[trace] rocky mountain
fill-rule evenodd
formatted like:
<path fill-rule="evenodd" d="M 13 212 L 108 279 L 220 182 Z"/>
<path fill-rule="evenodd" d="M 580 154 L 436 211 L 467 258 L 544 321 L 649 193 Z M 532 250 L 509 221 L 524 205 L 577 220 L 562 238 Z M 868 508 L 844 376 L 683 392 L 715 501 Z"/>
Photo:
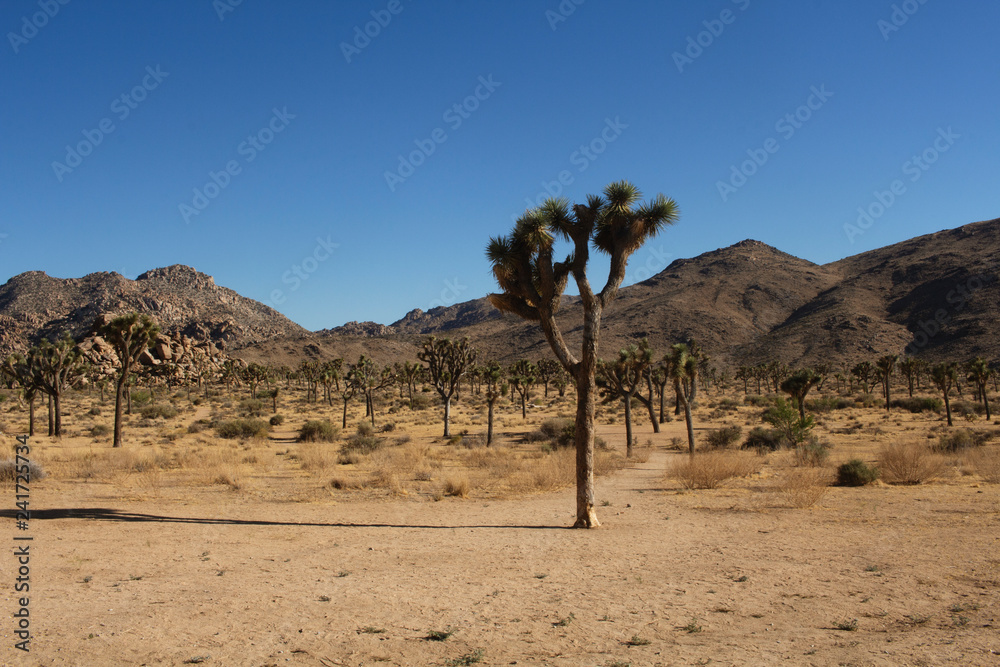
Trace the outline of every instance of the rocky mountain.
<path fill-rule="evenodd" d="M 601 352 L 608 357 L 627 344 L 646 336 L 659 354 L 674 342 L 695 338 L 720 367 L 778 359 L 790 364 L 846 363 L 904 351 L 930 359 L 1000 358 L 1000 280 L 1000 223 L 997 219 L 930 234 L 820 266 L 750 239 L 691 259 L 678 259 L 647 281 L 623 288 L 603 317 Z M 152 314 L 164 327 L 169 355 L 216 356 L 224 352 L 242 359 L 294 366 L 302 359 L 342 357 L 351 361 L 363 353 L 380 362 L 414 358 L 424 336 L 468 337 L 481 351 L 481 357 L 510 361 L 522 357 L 536 359 L 552 355 L 536 324 L 499 313 L 483 298 L 426 311 L 414 310 L 390 325 L 352 322 L 311 334 L 268 307 L 215 285 L 212 278 L 184 266 L 153 270 L 132 281 L 114 273 L 92 274 L 79 279 L 56 279 L 39 272 L 22 273 L 0 287 L 0 353 L 22 348 L 40 336 L 67 330 L 78 336 L 86 333 L 98 315 L 137 310 Z M 578 348 L 581 322 L 579 298 L 567 296 L 558 318 L 568 344 Z M 213 345 L 192 351 L 202 341 Z"/>
<path fill-rule="evenodd" d="M 132 281 L 116 273 L 95 273 L 79 278 L 63 279 L 51 277 L 42 272 L 29 272 L 13 277 L 0 287 L 0 354 L 24 349 L 41 337 L 53 337 L 67 330 L 77 339 L 89 333 L 98 317 L 136 311 L 152 314 L 166 334 L 211 343 L 220 350 L 244 346 L 261 340 L 307 334 L 306 330 L 267 306 L 242 296 L 230 289 L 216 285 L 213 278 L 186 266 L 176 265 L 148 271 Z"/>

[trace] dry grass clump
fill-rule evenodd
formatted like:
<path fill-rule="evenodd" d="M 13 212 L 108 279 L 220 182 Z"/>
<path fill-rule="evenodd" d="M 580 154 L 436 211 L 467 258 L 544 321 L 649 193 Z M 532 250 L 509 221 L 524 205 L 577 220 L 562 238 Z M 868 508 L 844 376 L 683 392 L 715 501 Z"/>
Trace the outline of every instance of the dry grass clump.
<path fill-rule="evenodd" d="M 5 459 L 0 461 L 0 481 L 7 482 L 14 482 L 18 475 L 27 472 L 29 481 L 42 479 L 47 476 L 41 466 L 35 461 L 30 461 L 28 464 L 17 464 L 15 459 Z M 20 466 L 22 471 L 17 471 Z M 28 468 L 23 468 L 24 465 Z"/>
<path fill-rule="evenodd" d="M 468 497 L 471 486 L 469 479 L 466 475 L 456 475 L 448 478 L 442 486 L 442 492 L 444 495 L 463 498 Z"/>
<path fill-rule="evenodd" d="M 822 470 L 815 468 L 794 468 L 783 472 L 774 486 L 774 490 L 789 507 L 800 508 L 806 508 L 815 504 L 825 494 L 830 480 L 828 474 Z"/>
<path fill-rule="evenodd" d="M 302 470 L 307 471 L 313 474 L 321 474 L 337 462 L 337 454 L 328 447 L 313 442 L 309 442 L 298 447 L 296 451 L 296 456 L 300 463 Z"/>
<path fill-rule="evenodd" d="M 919 484 L 930 481 L 938 477 L 945 471 L 946 465 L 943 457 L 932 453 L 925 445 L 914 443 L 892 443 L 881 448 L 878 455 L 878 466 L 883 480 L 890 484 Z"/>
<path fill-rule="evenodd" d="M 307 422 L 301 427 L 298 438 L 299 442 L 334 442 L 340 437 L 340 429 L 332 424 L 328 421 L 313 420 Z"/>
<path fill-rule="evenodd" d="M 1000 450 L 994 449 L 983 448 L 970 451 L 966 456 L 966 461 L 985 482 L 995 484 L 1000 484 Z"/>
<path fill-rule="evenodd" d="M 219 423 L 216 427 L 216 431 L 219 437 L 230 439 L 263 439 L 267 437 L 269 432 L 269 426 L 268 422 L 258 419 L 250 418 L 242 418 Z"/>
<path fill-rule="evenodd" d="M 715 489 L 728 479 L 746 477 L 758 472 L 763 464 L 759 456 L 745 452 L 710 451 L 686 458 L 676 464 L 666 472 L 668 477 L 675 479 L 688 489 Z"/>

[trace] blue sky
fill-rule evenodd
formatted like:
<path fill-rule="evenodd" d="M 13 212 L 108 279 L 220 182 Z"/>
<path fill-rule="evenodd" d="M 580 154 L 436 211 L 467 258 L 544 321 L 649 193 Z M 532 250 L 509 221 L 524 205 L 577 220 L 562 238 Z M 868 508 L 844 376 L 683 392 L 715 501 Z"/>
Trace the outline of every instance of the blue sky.
<path fill-rule="evenodd" d="M 355 320 L 395 321 L 409 310 L 481 297 L 494 288 L 483 252 L 489 236 L 508 232 L 515 216 L 548 191 L 581 201 L 613 180 L 629 179 L 650 196 L 660 192 L 678 200 L 681 222 L 634 255 L 626 282 L 642 280 L 671 262 L 752 237 L 819 264 L 937 230 L 1000 216 L 1000 122 L 1000 46 L 995 38 L 1000 6 L 996 1 L 744 0 L 610 2 L 606 0 L 491 2 L 194 0 L 90 3 L 82 0 L 6 0 L 0 7 L 0 212 L 0 281 L 30 269 L 65 278 L 112 270 L 128 276 L 179 262 L 214 276 L 217 283 L 269 304 L 313 331 Z M 594 281 L 607 266 L 594 262 Z"/>

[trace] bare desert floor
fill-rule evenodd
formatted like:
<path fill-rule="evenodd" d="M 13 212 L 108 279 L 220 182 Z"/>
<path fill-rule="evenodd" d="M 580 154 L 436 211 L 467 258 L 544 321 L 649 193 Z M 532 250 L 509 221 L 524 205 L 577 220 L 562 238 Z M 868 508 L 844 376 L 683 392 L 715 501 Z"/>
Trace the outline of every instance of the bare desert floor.
<path fill-rule="evenodd" d="M 611 467 L 597 481 L 599 530 L 572 530 L 575 492 L 567 480 L 520 479 L 526 465 L 564 465 L 570 460 L 522 437 L 548 416 L 572 413 L 572 399 L 545 400 L 523 423 L 516 404 L 499 410 L 497 456 L 441 439 L 438 408 L 411 414 L 400 408 L 387 448 L 408 454 L 380 462 L 382 483 L 351 482 L 380 474 L 367 459 L 341 464 L 331 458 L 338 444 L 301 446 L 293 440 L 304 419 L 321 415 L 339 422 L 339 410 L 288 401 L 288 420 L 263 441 L 228 441 L 186 426 L 224 408 L 174 395 L 178 416 L 129 425 L 125 452 L 111 452 L 106 438 L 87 435 L 111 413 L 85 414 L 98 398 L 80 393 L 70 405 L 66 437 L 33 437 L 32 454 L 50 474 L 31 483 L 31 652 L 14 650 L 15 558 L 3 557 L 2 663 L 8 665 L 634 665 L 1000 665 L 1000 490 L 960 456 L 943 456 L 935 479 L 913 485 L 828 486 L 825 482 L 803 492 L 783 482 L 797 470 L 789 452 L 768 453 L 751 472 L 712 489 L 689 489 L 666 472 L 688 456 L 676 446 L 685 433 L 683 420 L 671 421 L 655 434 L 641 411 L 635 417 L 643 455 Z M 943 429 L 938 413 L 913 414 L 858 407 L 823 414 L 816 430 L 834 445 L 824 474 L 854 456 L 873 461 L 880 446 L 901 440 L 927 442 Z M 722 424 L 759 425 L 760 409 L 742 404 L 725 414 L 711 411 L 720 397 L 706 396 L 695 420 L 699 438 Z M 611 450 L 624 450 L 624 426 L 610 408 L 600 418 L 599 432 Z M 456 430 L 483 431 L 483 407 L 471 399 L 456 410 Z M 5 483 L 4 538 L 14 545 L 13 483 Z M 21 432 L 25 413 L 5 403 L 6 432 Z M 498 473 L 502 456 L 522 463 Z M 352 424 L 363 418 L 352 406 Z"/>

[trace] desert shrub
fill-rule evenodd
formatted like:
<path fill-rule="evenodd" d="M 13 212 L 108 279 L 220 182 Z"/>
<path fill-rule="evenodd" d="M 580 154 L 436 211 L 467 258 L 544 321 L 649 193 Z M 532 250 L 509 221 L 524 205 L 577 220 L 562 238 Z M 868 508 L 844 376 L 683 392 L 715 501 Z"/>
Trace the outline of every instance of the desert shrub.
<path fill-rule="evenodd" d="M 938 452 L 955 452 L 971 448 L 981 447 L 994 437 L 993 433 L 983 430 L 963 429 L 959 429 L 954 431 L 944 433 L 940 436 L 935 448 Z"/>
<path fill-rule="evenodd" d="M 369 454 L 381 448 L 384 444 L 386 440 L 370 435 L 364 435 L 360 433 L 356 433 L 349 438 L 341 447 L 341 452 L 346 454 L 351 453 L 362 455 Z"/>
<path fill-rule="evenodd" d="M 96 424 L 90 429 L 90 433 L 92 437 L 100 437 L 109 435 L 112 431 L 111 427 L 105 424 Z"/>
<path fill-rule="evenodd" d="M 994 484 L 1000 484 L 1000 450 L 983 448 L 969 452 L 967 458 L 968 462 L 975 471 L 986 482 Z"/>
<path fill-rule="evenodd" d="M 761 427 L 755 427 L 750 432 L 742 445 L 743 449 L 755 449 L 759 451 L 774 451 L 778 449 L 782 446 L 782 436 L 780 432 L 774 429 L 769 429 Z"/>
<path fill-rule="evenodd" d="M 705 445 L 710 449 L 725 449 L 738 442 L 742 434 L 742 428 L 738 425 L 732 425 L 709 431 L 705 439 Z"/>
<path fill-rule="evenodd" d="M 884 408 L 884 399 L 881 398 L 870 393 L 864 393 L 855 398 L 855 404 L 860 407 L 869 408 L 880 406 Z"/>
<path fill-rule="evenodd" d="M 219 437 L 230 439 L 259 439 L 266 438 L 269 431 L 268 423 L 260 419 L 246 418 L 241 418 L 222 422 L 216 425 L 216 431 Z"/>
<path fill-rule="evenodd" d="M 357 425 L 356 430 L 357 434 L 363 436 L 372 436 L 375 431 L 374 427 L 371 423 L 366 421 L 362 421 Z"/>
<path fill-rule="evenodd" d="M 813 468 L 798 468 L 785 471 L 774 486 L 774 490 L 782 497 L 788 506 L 798 508 L 805 508 L 814 505 L 827 490 L 828 479 L 824 472 Z"/>
<path fill-rule="evenodd" d="M 102 413 L 100 407 L 95 406 L 91 408 L 90 408 L 88 412 L 88 414 L 94 416 L 98 416 Z"/>
<path fill-rule="evenodd" d="M 353 480 L 337 477 L 331 479 L 329 484 L 331 488 L 340 490 L 356 488 L 360 485 Z"/>
<path fill-rule="evenodd" d="M 575 443 L 575 422 L 568 419 L 563 419 L 564 425 L 552 442 L 552 445 L 558 448 L 562 448 L 573 447 Z M 595 435 L 594 440 L 595 450 L 607 450 L 609 449 L 606 441 L 602 437 Z"/>
<path fill-rule="evenodd" d="M 820 440 L 815 436 L 811 436 L 808 440 L 802 443 L 796 448 L 795 453 L 796 462 L 800 465 L 815 467 L 824 465 L 829 455 L 830 450 L 832 446 L 829 442 Z"/>
<path fill-rule="evenodd" d="M 201 419 L 192 423 L 188 425 L 187 430 L 188 434 L 194 434 L 202 432 L 209 424 L 208 420 Z"/>
<path fill-rule="evenodd" d="M 882 477 L 887 483 L 896 484 L 920 484 L 931 480 L 941 475 L 945 469 L 945 463 L 942 457 L 934 454 L 924 445 L 915 443 L 894 443 L 881 448 L 878 455 L 878 465 Z"/>
<path fill-rule="evenodd" d="M 327 447 L 322 446 L 310 441 L 298 447 L 296 454 L 298 460 L 303 470 L 318 474 L 323 472 L 333 464 L 334 458 L 333 452 Z"/>
<path fill-rule="evenodd" d="M 759 471 L 762 464 L 759 458 L 748 453 L 738 452 L 711 451 L 687 458 L 673 466 L 667 474 L 677 480 L 687 489 L 714 489 L 728 479 L 749 476 Z"/>
<path fill-rule="evenodd" d="M 960 400 L 950 402 L 950 405 L 953 415 L 968 418 L 983 415 L 985 410 L 983 405 L 978 402 L 972 402 Z"/>
<path fill-rule="evenodd" d="M 152 398 L 152 395 L 150 391 L 146 389 L 134 389 L 130 391 L 132 404 L 136 406 L 142 406 L 151 402 Z"/>
<path fill-rule="evenodd" d="M 18 468 L 19 466 L 15 459 L 4 459 L 0 461 L 0 481 L 7 482 L 14 482 L 18 474 L 22 474 L 24 469 L 19 473 Z M 33 460 L 28 463 L 28 474 L 31 481 L 45 478 L 47 475 L 39 464 Z"/>
<path fill-rule="evenodd" d="M 169 404 L 154 404 L 144 407 L 141 411 L 142 417 L 148 419 L 158 419 L 156 418 L 169 419 L 175 417 L 178 413 L 176 408 Z"/>
<path fill-rule="evenodd" d="M 298 442 L 332 442 L 338 439 L 340 434 L 340 429 L 336 427 L 328 421 L 311 420 L 306 422 L 300 429 L 298 437 Z"/>
<path fill-rule="evenodd" d="M 264 402 L 258 399 L 242 399 L 238 406 L 238 411 L 240 415 L 247 417 L 259 417 L 263 415 L 265 409 Z"/>
<path fill-rule="evenodd" d="M 877 467 L 868 465 L 863 461 L 859 459 L 853 459 L 837 467 L 837 473 L 836 484 L 840 486 L 863 486 L 872 483 L 878 479 L 879 475 L 879 471 Z"/>
<path fill-rule="evenodd" d="M 268 423 L 272 426 L 281 426 L 284 422 L 284 416 L 279 414 L 274 414 L 276 415 L 271 416 Z"/>
<path fill-rule="evenodd" d="M 807 440 L 814 425 L 813 417 L 806 415 L 804 419 L 800 418 L 797 408 L 790 402 L 780 397 L 775 399 L 773 406 L 764 411 L 762 418 L 764 422 L 770 424 L 780 433 L 785 444 L 789 446 L 796 446 Z"/>
<path fill-rule="evenodd" d="M 943 408 L 942 400 L 938 398 L 924 397 L 905 397 L 891 400 L 891 406 L 908 411 L 912 413 L 921 413 L 926 411 L 935 412 L 940 412 Z"/>
<path fill-rule="evenodd" d="M 418 411 L 425 410 L 432 406 L 432 401 L 430 397 L 426 395 L 418 393 L 413 396 L 412 405 L 412 409 Z"/>
<path fill-rule="evenodd" d="M 442 493 L 445 495 L 464 498 L 468 497 L 470 489 L 470 482 L 467 476 L 456 476 L 447 479 L 442 486 Z"/>
<path fill-rule="evenodd" d="M 388 422 L 383 424 L 380 430 L 381 432 L 385 433 L 394 431 L 396 428 L 396 424 L 393 422 Z"/>
<path fill-rule="evenodd" d="M 763 395 L 749 394 L 744 397 L 744 403 L 751 406 L 758 407 L 770 407 L 773 403 L 773 396 Z"/>
<path fill-rule="evenodd" d="M 567 427 L 573 425 L 573 421 L 563 418 L 550 418 L 543 421 L 538 429 L 549 439 L 556 440 Z"/>
<path fill-rule="evenodd" d="M 806 408 L 809 412 L 818 413 L 824 413 L 836 410 L 841 410 L 853 407 L 854 403 L 849 399 L 842 397 L 821 397 L 806 401 Z"/>

